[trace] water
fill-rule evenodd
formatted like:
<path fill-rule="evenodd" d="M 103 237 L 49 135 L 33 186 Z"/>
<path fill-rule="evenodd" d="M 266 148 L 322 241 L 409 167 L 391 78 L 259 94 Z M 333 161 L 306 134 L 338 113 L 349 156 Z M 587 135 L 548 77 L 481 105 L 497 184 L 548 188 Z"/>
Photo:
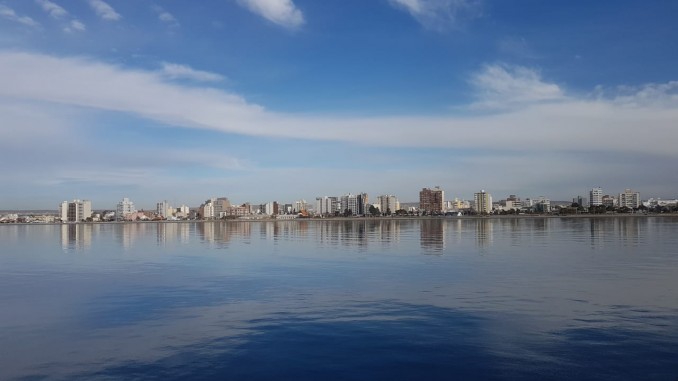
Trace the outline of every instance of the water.
<path fill-rule="evenodd" d="M 678 218 L 553 218 L 176 223 L 69 225 L 0 225 L 0 379 L 5 380 L 334 380 L 451 380 L 677 380 L 678 371 Z"/>

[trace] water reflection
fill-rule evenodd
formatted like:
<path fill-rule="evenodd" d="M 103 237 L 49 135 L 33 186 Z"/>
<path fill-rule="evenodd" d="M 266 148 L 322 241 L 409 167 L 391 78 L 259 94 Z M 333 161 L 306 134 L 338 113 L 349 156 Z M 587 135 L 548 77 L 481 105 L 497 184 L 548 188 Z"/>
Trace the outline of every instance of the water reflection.
<path fill-rule="evenodd" d="M 73 250 L 86 250 L 90 248 L 92 243 L 92 224 L 65 224 L 60 226 L 61 228 L 61 241 L 62 249 L 66 251 Z"/>
<path fill-rule="evenodd" d="M 410 220 L 391 219 L 374 220 L 176 223 L 90 224 L 41 226 L 0 226 L 0 349 L 0 380 L 134 379 L 361 379 L 632 380 L 671 380 L 677 376 L 678 330 L 678 218 L 449 218 Z M 97 255 L 66 255 L 64 248 Z"/>

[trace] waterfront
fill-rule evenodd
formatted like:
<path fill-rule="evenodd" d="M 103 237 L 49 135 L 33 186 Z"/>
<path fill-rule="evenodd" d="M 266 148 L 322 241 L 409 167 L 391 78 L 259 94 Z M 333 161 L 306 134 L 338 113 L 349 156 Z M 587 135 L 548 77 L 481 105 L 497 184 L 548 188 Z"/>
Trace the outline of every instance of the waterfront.
<path fill-rule="evenodd" d="M 301 221 L 269 222 L 203 222 L 0 226 L 0 304 L 0 346 L 3 350 L 0 366 L 0 379 L 126 379 L 435 379 L 672 380 L 678 377 L 678 218 L 639 217 L 635 218 L 513 218 Z"/>

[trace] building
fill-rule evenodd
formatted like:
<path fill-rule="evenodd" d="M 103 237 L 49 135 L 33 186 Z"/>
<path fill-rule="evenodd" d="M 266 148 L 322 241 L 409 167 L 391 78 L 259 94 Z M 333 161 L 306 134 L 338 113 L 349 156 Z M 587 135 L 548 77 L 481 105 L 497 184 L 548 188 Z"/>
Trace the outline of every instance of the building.
<path fill-rule="evenodd" d="M 79 222 L 86 221 L 89 217 L 90 219 L 92 214 L 91 201 L 87 200 L 80 200 L 76 199 L 71 202 L 63 201 L 60 206 L 60 211 L 59 211 L 62 222 Z"/>
<path fill-rule="evenodd" d="M 360 215 L 365 215 L 367 211 L 366 208 L 369 208 L 368 203 L 368 195 L 365 193 L 354 195 L 349 193 L 349 194 L 340 197 L 340 214 L 346 214 L 355 216 Z"/>
<path fill-rule="evenodd" d="M 174 217 L 175 213 L 174 208 L 169 204 L 170 203 L 166 200 L 163 201 L 156 204 L 156 214 L 160 217 L 164 219 L 166 219 Z"/>
<path fill-rule="evenodd" d="M 423 188 L 419 193 L 420 211 L 430 213 L 442 213 L 443 209 L 444 201 L 444 191 L 437 186 L 433 189 L 427 188 Z"/>
<path fill-rule="evenodd" d="M 279 204 L 275 201 L 274 201 L 266 204 L 265 204 L 263 209 L 265 214 L 271 216 L 280 214 L 279 211 Z"/>
<path fill-rule="evenodd" d="M 603 205 L 603 193 L 602 188 L 598 187 L 597 188 L 593 188 L 590 192 L 589 202 L 589 206 L 598 206 Z"/>
<path fill-rule="evenodd" d="M 188 218 L 190 213 L 190 209 L 189 207 L 185 205 L 182 205 L 176 209 L 175 214 L 178 218 L 184 218 L 182 219 Z"/>
<path fill-rule="evenodd" d="M 484 190 L 479 191 L 481 192 L 474 193 L 474 205 L 473 209 L 480 214 L 489 214 L 492 210 L 492 196 Z"/>
<path fill-rule="evenodd" d="M 341 204 L 338 197 L 330 197 L 327 196 L 323 197 L 317 197 L 316 200 L 315 210 L 316 214 L 323 216 L 333 216 L 336 212 L 340 212 Z"/>
<path fill-rule="evenodd" d="M 120 221 L 124 220 L 126 215 L 136 213 L 135 204 L 127 198 L 123 198 L 117 205 L 116 212 L 116 220 Z"/>
<path fill-rule="evenodd" d="M 517 210 L 521 209 L 522 205 L 522 203 L 520 199 L 515 195 L 510 195 L 505 201 L 505 205 L 504 205 L 507 210 Z"/>
<path fill-rule="evenodd" d="M 377 198 L 377 206 L 382 214 L 389 215 L 394 213 L 401 208 L 398 200 L 396 196 L 390 195 L 382 195 Z"/>
<path fill-rule="evenodd" d="M 303 200 L 295 201 L 294 207 L 294 211 L 296 211 L 296 213 L 304 213 L 308 210 L 308 206 L 306 200 L 302 199 Z"/>
<path fill-rule="evenodd" d="M 215 199 L 214 199 L 213 203 L 214 207 L 214 217 L 218 217 L 222 215 L 224 213 L 228 213 L 229 208 L 231 207 L 231 203 L 227 197 L 220 197 Z"/>
<path fill-rule="evenodd" d="M 641 204 L 640 196 L 639 192 L 636 192 L 630 189 L 625 189 L 625 191 L 619 194 L 618 201 L 618 207 L 625 207 L 633 209 L 639 208 Z"/>
<path fill-rule="evenodd" d="M 617 206 L 618 204 L 618 200 L 613 196 L 608 195 L 604 195 L 602 198 L 602 205 L 606 207 L 607 208 L 613 208 Z"/>
<path fill-rule="evenodd" d="M 216 215 L 215 212 L 215 208 L 216 200 L 217 199 L 214 198 L 207 200 L 202 204 L 200 205 L 199 210 L 198 212 L 199 216 L 198 218 L 205 219 L 214 219 Z"/>
<path fill-rule="evenodd" d="M 551 205 L 551 201 L 543 196 L 540 196 L 536 201 L 534 205 L 535 210 L 539 213 L 550 213 L 552 210 Z"/>

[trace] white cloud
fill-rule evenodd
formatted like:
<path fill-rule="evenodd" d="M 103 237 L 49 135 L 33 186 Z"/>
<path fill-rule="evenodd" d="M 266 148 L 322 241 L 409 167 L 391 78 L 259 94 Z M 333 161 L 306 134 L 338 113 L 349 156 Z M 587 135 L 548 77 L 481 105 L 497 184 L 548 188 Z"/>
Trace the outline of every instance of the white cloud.
<path fill-rule="evenodd" d="M 515 107 L 521 104 L 531 104 L 538 102 L 561 100 L 565 97 L 563 90 L 557 85 L 543 81 L 539 72 L 533 69 L 519 66 L 511 66 L 499 64 L 485 65 L 482 70 L 473 75 L 470 80 L 471 85 L 474 86 L 478 100 L 472 107 L 477 108 L 500 108 Z"/>
<path fill-rule="evenodd" d="M 64 8 L 53 2 L 48 0 L 36 0 L 36 3 L 40 5 L 46 13 L 47 13 L 52 17 L 56 19 L 64 17 L 68 15 L 68 12 Z"/>
<path fill-rule="evenodd" d="M 253 136 L 280 137 L 399 147 L 433 147 L 470 150 L 507 150 L 522 153 L 551 151 L 566 152 L 586 150 L 666 155 L 675 158 L 678 154 L 675 148 L 678 134 L 675 123 L 678 118 L 678 100 L 675 95 L 676 83 L 646 86 L 628 96 L 648 101 L 631 107 L 612 97 L 595 99 L 565 96 L 559 87 L 543 82 L 535 72 L 525 68 L 511 70 L 488 66 L 476 78 L 491 100 L 504 96 L 520 100 L 526 106 L 489 114 L 468 115 L 353 118 L 328 115 L 302 115 L 271 112 L 236 95 L 217 89 L 182 85 L 165 80 L 155 72 L 128 69 L 81 58 L 62 58 L 30 53 L 0 52 L 0 97 L 120 112 L 172 126 L 210 130 Z"/>
<path fill-rule="evenodd" d="M 248 9 L 252 12 L 261 16 L 274 23 L 287 28 L 296 28 L 300 26 L 304 23 L 304 18 L 302 13 L 291 0 L 237 0 L 240 4 Z"/>
<path fill-rule="evenodd" d="M 120 20 L 122 16 L 118 13 L 108 4 L 102 0 L 89 0 L 89 4 L 98 16 L 105 20 L 111 21 L 115 21 Z"/>
<path fill-rule="evenodd" d="M 69 30 L 81 31 L 85 31 L 86 30 L 86 26 L 81 22 L 78 20 L 74 20 L 71 20 Z"/>
<path fill-rule="evenodd" d="M 21 16 L 17 15 L 15 11 L 7 6 L 0 4 L 0 17 L 12 21 L 17 22 L 24 25 L 32 27 L 39 27 L 40 24 L 31 18 L 27 16 Z"/>
<path fill-rule="evenodd" d="M 421 24 L 426 28 L 432 30 L 443 31 L 451 28 L 455 28 L 465 21 L 477 17 L 480 13 L 480 6 L 478 1 L 474 0 L 389 0 L 391 4 L 397 8 L 405 10 Z"/>
<path fill-rule="evenodd" d="M 37 4 L 41 6 L 44 11 L 51 17 L 55 19 L 61 20 L 70 16 L 69 12 L 65 9 L 57 4 L 49 0 L 35 0 Z M 74 31 L 79 32 L 85 31 L 86 27 L 82 22 L 74 18 L 70 18 L 70 20 L 63 26 L 63 30 L 70 33 Z"/>
<path fill-rule="evenodd" d="M 176 18 L 170 13 L 160 6 L 154 5 L 152 8 L 157 14 L 160 21 L 164 22 L 169 24 L 178 25 L 178 22 Z"/>
<path fill-rule="evenodd" d="M 186 79 L 204 82 L 216 82 L 221 81 L 225 78 L 218 74 L 193 69 L 185 65 L 163 62 L 161 71 L 162 75 L 172 79 Z"/>

